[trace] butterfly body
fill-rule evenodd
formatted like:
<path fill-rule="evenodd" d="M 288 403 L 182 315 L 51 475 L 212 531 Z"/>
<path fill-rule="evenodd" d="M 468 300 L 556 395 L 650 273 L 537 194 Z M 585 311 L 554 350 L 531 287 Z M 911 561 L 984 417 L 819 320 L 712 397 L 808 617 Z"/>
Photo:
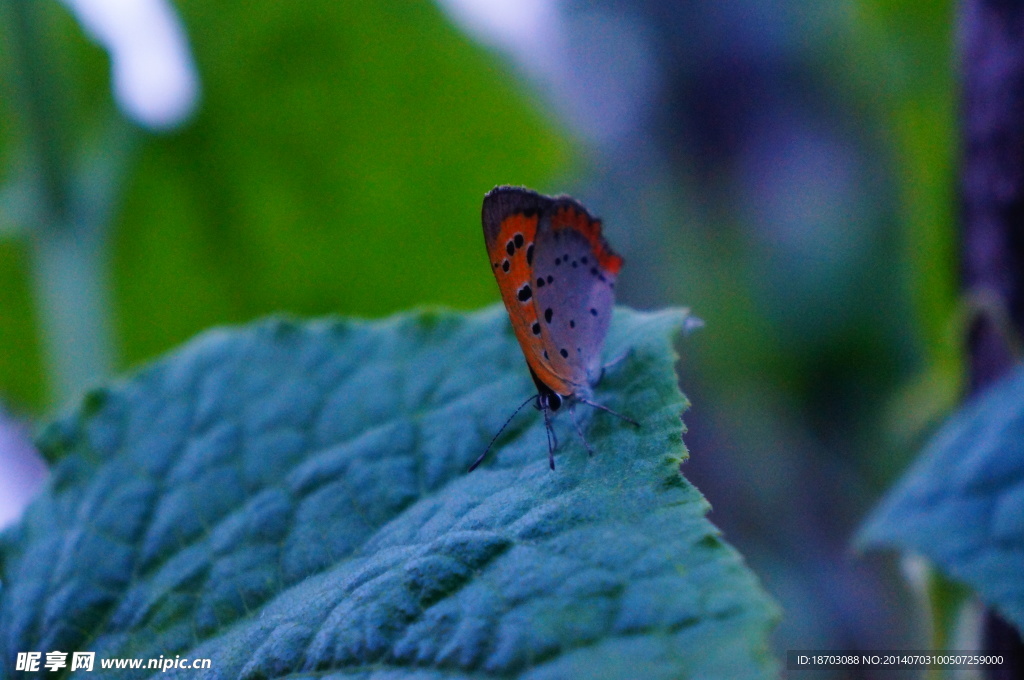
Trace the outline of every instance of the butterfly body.
<path fill-rule="evenodd" d="M 535 405 L 545 413 L 552 467 L 554 434 L 550 427 L 549 413 L 557 411 L 566 400 L 579 401 L 604 409 L 592 401 L 592 386 L 601 377 L 601 352 L 611 319 L 615 282 L 624 260 L 613 252 L 601 234 L 601 223 L 578 202 L 567 196 L 550 197 L 519 187 L 500 186 L 484 197 L 482 213 L 483 229 L 490 263 L 516 336 L 538 391 Z"/>

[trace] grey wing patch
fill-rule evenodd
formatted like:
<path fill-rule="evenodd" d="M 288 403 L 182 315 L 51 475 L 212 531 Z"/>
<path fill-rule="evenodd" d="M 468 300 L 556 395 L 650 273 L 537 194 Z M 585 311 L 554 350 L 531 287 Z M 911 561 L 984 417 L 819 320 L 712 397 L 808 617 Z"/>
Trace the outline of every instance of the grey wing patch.
<path fill-rule="evenodd" d="M 488 244 L 498 237 L 500 231 L 501 223 L 511 214 L 522 213 L 528 215 L 542 213 L 554 203 L 552 199 L 525 188 L 504 185 L 495 187 L 485 195 L 482 207 L 482 220 L 485 237 Z"/>
<path fill-rule="evenodd" d="M 570 229 L 551 230 L 547 220 L 543 220 L 537 231 L 533 287 L 539 325 L 557 356 L 550 357 L 554 367 L 566 369 L 557 371 L 575 384 L 590 384 L 598 378 L 601 364 L 601 352 L 608 329 L 614 301 L 614 292 L 611 286 L 615 277 L 600 272 L 586 237 Z"/>

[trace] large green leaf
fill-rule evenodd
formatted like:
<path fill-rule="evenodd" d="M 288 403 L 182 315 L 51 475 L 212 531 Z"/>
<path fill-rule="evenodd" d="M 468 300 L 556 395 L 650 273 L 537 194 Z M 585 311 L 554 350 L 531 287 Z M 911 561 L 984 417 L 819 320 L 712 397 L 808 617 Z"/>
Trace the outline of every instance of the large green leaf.
<path fill-rule="evenodd" d="M 891 546 L 925 555 L 950 577 L 971 587 L 980 597 L 1024 632 L 1024 499 L 1024 367 L 967 405 L 946 423 L 913 466 L 870 517 L 861 532 L 860 543 L 866 546 Z"/>
<path fill-rule="evenodd" d="M 555 472 L 548 469 L 543 421 L 535 411 L 518 415 L 482 468 L 467 475 L 466 468 L 532 386 L 503 309 L 494 307 L 473 315 L 427 311 L 377 322 L 329 321 L 305 324 L 272 319 L 240 330 L 212 331 L 126 381 L 89 397 L 79 412 L 48 427 L 40 443 L 56 464 L 49 488 L 3 542 L 0 602 L 0 674 L 11 671 L 17 651 L 95 651 L 98 657 L 211 657 L 209 677 L 256 678 L 303 675 L 369 678 L 768 678 L 776 670 L 765 641 L 776 611 L 750 571 L 705 517 L 709 505 L 678 471 L 685 454 L 680 417 L 686 403 L 676 384 L 670 339 L 684 315 L 616 310 L 608 354 L 633 348 L 627 360 L 606 374 L 596 398 L 640 420 L 639 430 L 604 413 L 591 413 L 583 426 L 596 455 L 589 457 L 566 418 L 555 421 L 562 440 Z"/>

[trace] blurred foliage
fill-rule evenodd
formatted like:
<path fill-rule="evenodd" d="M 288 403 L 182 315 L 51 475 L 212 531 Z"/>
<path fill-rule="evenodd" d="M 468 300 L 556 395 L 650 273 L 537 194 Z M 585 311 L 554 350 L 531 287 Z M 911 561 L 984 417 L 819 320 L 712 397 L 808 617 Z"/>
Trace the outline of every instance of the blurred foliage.
<path fill-rule="evenodd" d="M 340 3 L 318 0 L 299 4 L 264 1 L 242 5 L 189 1 L 178 3 L 198 64 L 205 96 L 197 119 L 180 133 L 149 140 L 127 185 L 117 220 L 113 264 L 118 336 L 125 365 L 171 347 L 211 324 L 242 321 L 280 308 L 306 315 L 338 311 L 372 316 L 426 302 L 474 308 L 496 297 L 482 253 L 478 211 L 483 193 L 498 182 L 523 183 L 543 189 L 570 163 L 571 148 L 496 62 L 449 24 L 433 3 Z M 38 408 L 45 403 L 22 243 L 5 241 L 0 249 L 0 318 L 0 393 L 13 402 Z M 69 117 L 86 137 L 110 112 L 105 55 L 89 42 L 56 4 L 52 9 L 53 44 L 59 49 Z M 14 136 L 5 132 L 0 143 L 8 169 L 19 152 Z"/>
<path fill-rule="evenodd" d="M 36 322 L 29 283 L 30 272 L 26 249 L 16 241 L 0 239 L 0 342 L 2 346 L 0 353 L 0 394 L 23 403 L 41 404 L 43 396 L 42 370 L 38 341 L 35 334 Z"/>
<path fill-rule="evenodd" d="M 1020 630 L 1024 630 L 1024 583 L 1019 576 L 1024 565 L 1024 546 L 1020 543 L 1024 522 L 1024 402 L 1024 367 L 1019 367 L 972 400 L 946 422 L 912 466 L 869 517 L 858 538 L 864 546 L 887 546 L 928 558 L 946 574 L 964 584 Z"/>
<path fill-rule="evenodd" d="M 959 288 L 958 243 L 955 229 L 956 165 L 959 149 L 956 128 L 956 107 L 954 36 L 954 3 L 947 1 L 921 4 L 888 2 L 884 0 L 859 0 L 856 31 L 861 77 L 858 91 L 864 102 L 875 102 L 886 118 L 887 141 L 892 143 L 898 172 L 899 218 L 903 229 L 902 258 L 909 273 L 909 294 L 914 304 L 913 332 L 923 355 L 923 370 L 895 396 L 885 428 L 904 446 L 918 443 L 924 434 L 953 408 L 961 391 L 963 349 L 957 315 Z M 889 478 L 896 470 L 888 469 Z"/>

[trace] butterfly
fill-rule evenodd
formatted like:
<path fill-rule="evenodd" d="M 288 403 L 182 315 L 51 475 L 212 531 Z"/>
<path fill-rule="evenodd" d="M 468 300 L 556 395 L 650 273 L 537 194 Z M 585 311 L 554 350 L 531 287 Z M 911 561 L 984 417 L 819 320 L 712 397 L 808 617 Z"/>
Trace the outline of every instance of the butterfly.
<path fill-rule="evenodd" d="M 549 197 L 521 187 L 498 186 L 485 195 L 482 210 L 483 231 L 491 266 L 516 336 L 538 392 L 521 404 L 470 468 L 470 472 L 483 461 L 494 442 L 514 416 L 531 401 L 543 412 L 549 451 L 549 466 L 553 470 L 557 440 L 552 425 L 552 415 L 567 403 L 575 428 L 590 454 L 594 454 L 576 419 L 575 402 L 601 409 L 637 426 L 637 422 L 593 401 L 592 386 L 598 382 L 604 370 L 622 358 L 602 367 L 601 354 L 613 310 L 615 282 L 624 262 L 610 247 L 601 234 L 601 221 L 593 217 L 582 204 L 567 196 Z"/>

